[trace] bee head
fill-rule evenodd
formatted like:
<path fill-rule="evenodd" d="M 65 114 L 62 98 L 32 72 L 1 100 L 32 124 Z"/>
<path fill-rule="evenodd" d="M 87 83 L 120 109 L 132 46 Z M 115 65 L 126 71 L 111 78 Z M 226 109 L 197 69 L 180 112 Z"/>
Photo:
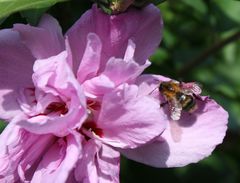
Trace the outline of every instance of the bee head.
<path fill-rule="evenodd" d="M 174 87 L 172 86 L 171 82 L 162 82 L 159 87 L 159 91 L 161 92 L 166 91 L 173 92 L 174 91 Z"/>

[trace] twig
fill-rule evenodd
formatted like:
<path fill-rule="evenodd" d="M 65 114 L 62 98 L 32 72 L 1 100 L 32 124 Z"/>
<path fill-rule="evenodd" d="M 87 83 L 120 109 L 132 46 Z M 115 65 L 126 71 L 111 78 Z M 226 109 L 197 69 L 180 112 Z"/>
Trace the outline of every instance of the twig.
<path fill-rule="evenodd" d="M 210 56 L 214 54 L 226 45 L 230 43 L 239 39 L 240 39 L 240 31 L 237 32 L 227 38 L 220 41 L 214 44 L 210 47 L 205 50 L 199 55 L 193 59 L 194 60 L 188 62 L 183 68 L 179 70 L 178 75 L 181 76 L 185 75 L 187 72 L 188 71 L 192 69 L 200 64 L 204 61 Z"/>

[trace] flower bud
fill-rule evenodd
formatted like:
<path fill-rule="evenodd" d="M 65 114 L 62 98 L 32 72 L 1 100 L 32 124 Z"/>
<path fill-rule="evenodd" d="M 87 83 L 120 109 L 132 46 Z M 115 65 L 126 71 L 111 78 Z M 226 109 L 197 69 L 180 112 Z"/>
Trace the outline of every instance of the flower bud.
<path fill-rule="evenodd" d="M 166 0 L 92 0 L 97 3 L 100 8 L 105 12 L 109 14 L 118 14 L 126 11 L 128 7 L 132 6 L 136 7 L 141 8 L 149 4 L 150 3 L 155 3 L 159 4 L 159 2 L 162 2 Z"/>

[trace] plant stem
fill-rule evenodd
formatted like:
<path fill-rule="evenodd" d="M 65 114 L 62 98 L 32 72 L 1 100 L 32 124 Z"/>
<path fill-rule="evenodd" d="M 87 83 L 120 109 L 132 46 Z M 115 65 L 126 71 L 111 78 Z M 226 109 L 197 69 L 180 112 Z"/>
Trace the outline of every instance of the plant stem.
<path fill-rule="evenodd" d="M 217 52 L 226 45 L 230 43 L 238 40 L 239 38 L 240 40 L 240 31 L 238 31 L 230 36 L 214 44 L 210 47 L 205 50 L 200 54 L 186 64 L 185 65 L 183 68 L 178 71 L 178 75 L 180 76 L 184 76 L 188 71 L 194 68 L 202 63 L 210 56 L 216 53 Z"/>

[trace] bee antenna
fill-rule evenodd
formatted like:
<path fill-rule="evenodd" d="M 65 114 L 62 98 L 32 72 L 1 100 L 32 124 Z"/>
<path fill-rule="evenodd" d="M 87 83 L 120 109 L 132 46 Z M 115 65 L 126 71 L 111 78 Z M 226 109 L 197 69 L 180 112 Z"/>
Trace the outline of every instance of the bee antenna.
<path fill-rule="evenodd" d="M 149 94 L 152 94 L 155 90 L 159 88 L 159 86 L 158 86 L 152 90 Z"/>
<path fill-rule="evenodd" d="M 155 81 L 159 83 L 160 82 L 159 79 L 154 78 L 153 81 Z"/>
<path fill-rule="evenodd" d="M 155 78 L 154 77 L 153 81 L 158 83 L 157 87 L 156 87 L 148 94 L 150 95 L 157 89 L 159 88 L 161 82 L 157 79 Z"/>

